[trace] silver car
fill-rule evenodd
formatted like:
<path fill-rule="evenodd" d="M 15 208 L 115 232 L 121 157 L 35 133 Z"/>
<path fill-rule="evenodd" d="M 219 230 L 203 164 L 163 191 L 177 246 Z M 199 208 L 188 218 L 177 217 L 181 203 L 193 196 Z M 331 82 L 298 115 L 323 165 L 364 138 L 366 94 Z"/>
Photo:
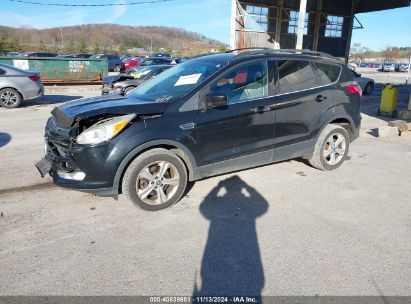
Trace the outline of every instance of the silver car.
<path fill-rule="evenodd" d="M 0 106 L 7 108 L 16 108 L 24 101 L 34 99 L 42 96 L 44 92 L 44 88 L 40 78 L 40 73 L 32 71 L 27 71 L 5 64 L 0 64 Z"/>
<path fill-rule="evenodd" d="M 373 91 L 375 86 L 375 82 L 373 79 L 365 77 L 362 77 L 362 75 L 357 73 L 356 71 L 352 70 L 349 69 L 349 72 L 353 74 L 355 82 L 361 87 L 364 96 L 365 95 L 371 95 Z"/>

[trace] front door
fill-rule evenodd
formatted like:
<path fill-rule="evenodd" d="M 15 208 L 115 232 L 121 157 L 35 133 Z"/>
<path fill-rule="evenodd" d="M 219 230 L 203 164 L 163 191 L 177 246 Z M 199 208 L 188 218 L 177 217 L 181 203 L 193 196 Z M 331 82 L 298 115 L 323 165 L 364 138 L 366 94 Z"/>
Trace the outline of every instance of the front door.
<path fill-rule="evenodd" d="M 230 171 L 255 165 L 254 163 L 247 164 L 248 160 L 243 157 L 258 153 L 257 157 L 250 160 L 265 163 L 271 161 L 274 142 L 274 112 L 268 106 L 273 103 L 273 98 L 269 96 L 270 73 L 268 73 L 268 65 L 266 60 L 262 60 L 239 65 L 229 70 L 215 80 L 200 93 L 200 103 L 208 93 L 217 93 L 226 95 L 228 99 L 227 106 L 211 108 L 205 108 L 199 111 L 197 126 L 198 156 L 198 166 L 207 166 L 216 164 L 222 172 L 228 170 L 223 169 L 225 161 L 230 161 Z M 207 172 L 206 175 L 210 175 L 217 172 Z"/>

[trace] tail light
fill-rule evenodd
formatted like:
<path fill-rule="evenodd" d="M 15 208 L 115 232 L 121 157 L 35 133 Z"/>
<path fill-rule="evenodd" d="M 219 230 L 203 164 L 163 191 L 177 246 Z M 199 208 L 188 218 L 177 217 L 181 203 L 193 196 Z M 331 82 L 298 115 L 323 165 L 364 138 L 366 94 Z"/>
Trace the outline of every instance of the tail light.
<path fill-rule="evenodd" d="M 42 78 L 40 76 L 34 75 L 33 76 L 29 76 L 29 79 L 33 81 L 38 81 Z"/>
<path fill-rule="evenodd" d="M 362 97 L 362 91 L 361 87 L 357 84 L 350 84 L 352 85 L 345 86 L 346 91 L 349 93 L 357 95 L 358 97 Z"/>

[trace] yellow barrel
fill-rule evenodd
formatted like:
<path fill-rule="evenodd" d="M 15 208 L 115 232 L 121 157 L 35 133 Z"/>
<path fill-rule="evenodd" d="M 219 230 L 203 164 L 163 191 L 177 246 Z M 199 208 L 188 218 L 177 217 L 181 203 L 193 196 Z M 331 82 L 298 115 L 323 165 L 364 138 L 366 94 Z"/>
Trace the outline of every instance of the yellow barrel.
<path fill-rule="evenodd" d="M 398 95 L 398 90 L 392 84 L 388 83 L 384 88 L 382 92 L 380 107 L 381 114 L 382 113 L 391 113 L 396 110 Z"/>

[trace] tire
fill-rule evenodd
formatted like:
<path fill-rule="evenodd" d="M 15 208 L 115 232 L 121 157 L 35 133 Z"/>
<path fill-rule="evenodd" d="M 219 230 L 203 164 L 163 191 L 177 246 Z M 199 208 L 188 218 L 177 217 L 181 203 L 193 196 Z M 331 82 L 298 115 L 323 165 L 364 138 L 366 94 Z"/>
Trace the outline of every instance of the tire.
<path fill-rule="evenodd" d="M 23 99 L 21 95 L 17 90 L 10 88 L 6 88 L 1 90 L 0 91 L 0 106 L 10 109 L 19 107 Z"/>
<path fill-rule="evenodd" d="M 116 65 L 114 68 L 114 72 L 120 72 L 121 70 L 121 66 L 120 65 Z"/>
<path fill-rule="evenodd" d="M 345 159 L 349 151 L 350 139 L 349 135 L 346 130 L 342 127 L 338 125 L 334 124 L 330 124 L 325 127 L 318 138 L 315 147 L 314 152 L 309 161 L 312 166 L 320 170 L 327 171 L 334 170 L 341 166 Z M 332 142 L 333 146 L 330 145 Z"/>
<path fill-rule="evenodd" d="M 364 91 L 364 95 L 371 95 L 373 91 L 374 87 L 374 86 L 370 81 L 365 87 Z"/>
<path fill-rule="evenodd" d="M 392 119 L 393 118 L 397 118 L 398 117 L 398 113 L 395 109 L 391 114 Z"/>
<path fill-rule="evenodd" d="M 155 211 L 164 209 L 178 202 L 184 193 L 187 185 L 187 170 L 182 160 L 175 154 L 165 149 L 156 148 L 143 153 L 133 160 L 127 169 L 123 177 L 122 190 L 126 197 L 144 210 Z M 162 168 L 167 170 L 162 173 Z M 167 169 L 167 164 L 170 166 Z"/>
<path fill-rule="evenodd" d="M 128 95 L 128 93 L 129 93 L 137 87 L 131 86 L 124 89 L 124 95 Z"/>

